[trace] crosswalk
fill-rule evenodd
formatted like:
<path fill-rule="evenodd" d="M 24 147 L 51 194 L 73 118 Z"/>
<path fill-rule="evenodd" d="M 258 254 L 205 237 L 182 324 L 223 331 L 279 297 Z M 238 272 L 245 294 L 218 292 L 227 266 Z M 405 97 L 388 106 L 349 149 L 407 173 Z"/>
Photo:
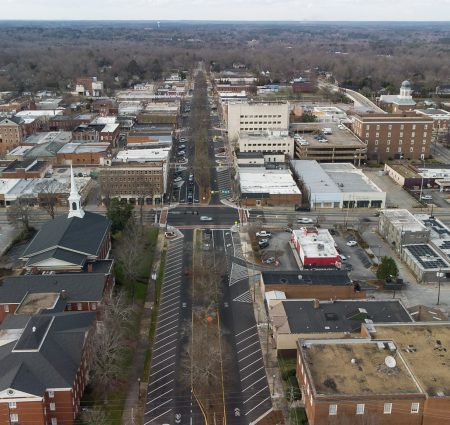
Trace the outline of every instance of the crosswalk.
<path fill-rule="evenodd" d="M 248 290 L 233 299 L 233 301 L 248 303 L 252 303 L 252 297 L 249 291 Z"/>
<path fill-rule="evenodd" d="M 218 188 L 220 192 L 220 196 L 219 194 L 220 199 L 224 199 L 228 198 L 232 196 L 231 191 L 231 185 L 230 172 L 228 167 L 219 167 L 217 170 L 217 180 Z"/>
<path fill-rule="evenodd" d="M 231 269 L 229 285 L 232 286 L 238 282 L 248 278 L 248 269 L 247 267 L 233 262 Z"/>

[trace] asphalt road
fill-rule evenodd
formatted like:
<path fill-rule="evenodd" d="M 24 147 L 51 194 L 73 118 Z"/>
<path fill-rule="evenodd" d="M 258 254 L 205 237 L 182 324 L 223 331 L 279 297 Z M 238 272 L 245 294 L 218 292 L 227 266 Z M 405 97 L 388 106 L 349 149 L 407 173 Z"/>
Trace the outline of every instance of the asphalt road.
<path fill-rule="evenodd" d="M 168 214 L 168 224 L 181 228 L 192 227 L 190 226 L 201 227 L 206 227 L 209 225 L 219 225 L 225 227 L 231 227 L 235 222 L 239 220 L 239 217 L 237 209 L 227 207 L 220 205 L 222 206 L 181 206 L 170 210 Z M 213 219 L 210 221 L 201 221 L 199 217 L 206 216 Z"/>

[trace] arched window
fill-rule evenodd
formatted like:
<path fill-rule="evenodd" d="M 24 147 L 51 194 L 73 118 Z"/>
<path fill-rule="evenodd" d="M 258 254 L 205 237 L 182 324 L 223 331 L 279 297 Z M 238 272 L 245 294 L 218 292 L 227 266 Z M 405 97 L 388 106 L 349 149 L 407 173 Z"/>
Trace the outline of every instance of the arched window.
<path fill-rule="evenodd" d="M 74 202 L 72 204 L 72 208 L 75 212 L 77 209 L 77 204 L 78 203 Z"/>

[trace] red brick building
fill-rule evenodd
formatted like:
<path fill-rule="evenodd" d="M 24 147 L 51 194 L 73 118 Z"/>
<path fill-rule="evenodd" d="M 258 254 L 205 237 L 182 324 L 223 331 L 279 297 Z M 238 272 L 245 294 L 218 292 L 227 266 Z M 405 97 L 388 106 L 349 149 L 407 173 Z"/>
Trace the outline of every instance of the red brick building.
<path fill-rule="evenodd" d="M 408 113 L 392 114 L 384 114 L 380 113 L 353 115 L 353 131 L 367 146 L 367 156 L 369 160 L 373 160 L 384 161 L 394 159 L 418 160 L 428 158 L 430 155 L 433 125 L 433 119 L 419 116 L 413 112 Z"/>
<path fill-rule="evenodd" d="M 447 348 L 450 344 L 450 327 L 448 322 L 418 323 L 362 324 L 361 338 L 356 340 L 342 339 L 329 340 L 313 339 L 302 339 L 298 341 L 297 378 L 302 391 L 309 425 L 342 424 L 404 425 L 450 425 L 450 374 L 447 361 L 449 356 Z"/>
<path fill-rule="evenodd" d="M 37 314 L 41 311 L 50 308 L 59 312 L 78 311 L 94 311 L 100 320 L 103 308 L 110 298 L 114 284 L 113 265 L 113 260 L 104 260 L 89 264 L 82 273 L 30 274 L 5 278 L 0 288 L 0 324 L 8 315 L 17 314 Z"/>
<path fill-rule="evenodd" d="M 4 178 L 20 179 L 35 178 L 43 178 L 44 176 L 51 167 L 51 164 L 47 161 L 40 161 L 36 159 L 26 159 L 28 160 L 19 161 L 17 160 L 13 161 L 6 167 L 1 171 L 1 177 Z"/>
<path fill-rule="evenodd" d="M 49 314 L 31 316 L 25 321 L 19 316 L 10 316 L 1 324 L 0 367 L 0 425 L 22 424 L 45 425 L 72 425 L 80 410 L 80 403 L 87 381 L 95 331 L 95 312 L 90 312 L 79 313 Z"/>
<path fill-rule="evenodd" d="M 94 112 L 100 114 L 98 115 L 102 116 L 118 115 L 118 104 L 112 99 L 100 99 L 94 101 L 92 107 Z"/>

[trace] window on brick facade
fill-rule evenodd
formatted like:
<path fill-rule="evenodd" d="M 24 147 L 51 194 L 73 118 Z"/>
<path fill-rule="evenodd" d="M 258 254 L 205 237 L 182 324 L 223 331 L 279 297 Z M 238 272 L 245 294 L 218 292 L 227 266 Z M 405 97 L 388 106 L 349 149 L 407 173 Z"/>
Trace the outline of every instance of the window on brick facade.
<path fill-rule="evenodd" d="M 16 402 L 12 401 L 13 402 L 9 402 L 8 405 L 10 409 L 15 409 L 17 407 Z"/>
<path fill-rule="evenodd" d="M 365 408 L 365 404 L 357 404 L 356 407 L 356 413 L 357 415 L 361 415 L 364 414 Z"/>
<path fill-rule="evenodd" d="M 48 391 L 48 394 L 49 398 L 53 398 L 54 396 L 54 391 Z"/>
<path fill-rule="evenodd" d="M 392 403 L 384 403 L 384 414 L 391 414 L 392 412 Z"/>
<path fill-rule="evenodd" d="M 329 407 L 329 413 L 330 417 L 332 415 L 337 415 L 337 405 L 335 404 L 330 404 Z"/>
<path fill-rule="evenodd" d="M 419 413 L 420 405 L 419 403 L 412 403 L 411 406 L 411 413 L 414 414 Z"/>
<path fill-rule="evenodd" d="M 51 418 L 51 425 L 57 425 L 57 418 Z"/>
<path fill-rule="evenodd" d="M 11 423 L 15 423 L 19 422 L 19 419 L 18 414 L 10 414 L 10 421 Z"/>
<path fill-rule="evenodd" d="M 78 310 L 82 310 L 82 304 L 81 303 L 77 303 L 77 308 Z"/>
<path fill-rule="evenodd" d="M 4 312 L 9 312 L 9 305 L 4 305 Z"/>
<path fill-rule="evenodd" d="M 49 404 L 50 411 L 54 411 L 56 410 L 56 406 L 55 403 L 50 403 L 50 406 Z"/>
<path fill-rule="evenodd" d="M 386 152 L 390 152 L 390 148 L 388 146 L 386 149 Z"/>

